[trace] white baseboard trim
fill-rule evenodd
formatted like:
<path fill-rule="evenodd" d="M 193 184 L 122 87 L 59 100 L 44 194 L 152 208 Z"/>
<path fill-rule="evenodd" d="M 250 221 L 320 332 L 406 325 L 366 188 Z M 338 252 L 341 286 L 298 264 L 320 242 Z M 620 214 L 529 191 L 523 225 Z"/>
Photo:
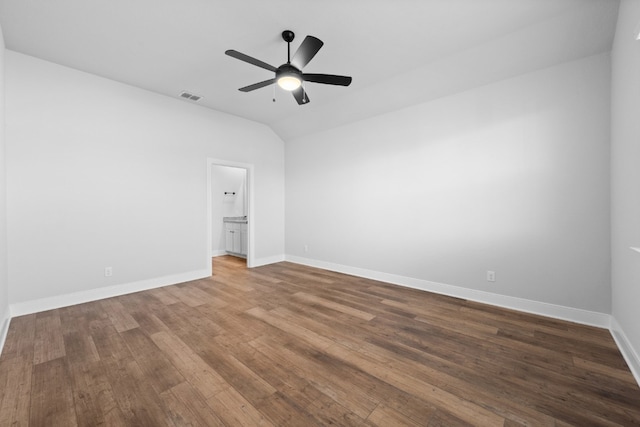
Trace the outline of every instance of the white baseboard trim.
<path fill-rule="evenodd" d="M 544 316 L 607 329 L 610 329 L 610 314 L 601 313 L 558 305 L 471 289 L 392 274 L 316 260 L 287 255 L 285 260 L 295 263 L 324 269 L 407 287 L 450 296 L 501 307 Z"/>
<path fill-rule="evenodd" d="M 254 259 L 252 264 L 247 267 L 252 268 L 261 266 L 275 263 L 285 261 L 285 255 L 276 255 L 276 256 L 257 258 Z"/>
<path fill-rule="evenodd" d="M 227 254 L 226 250 L 216 250 L 211 252 L 211 257 L 217 257 L 227 255 Z"/>
<path fill-rule="evenodd" d="M 614 316 L 611 316 L 611 326 L 610 331 L 615 341 L 638 385 L 640 385 L 640 357 L 631 344 L 619 323 L 617 321 Z"/>
<path fill-rule="evenodd" d="M 253 267 L 286 261 L 370 279 L 377 280 L 397 285 L 460 298 L 516 310 L 603 328 L 609 329 L 615 341 L 639 386 L 640 384 L 640 358 L 627 338 L 621 327 L 614 317 L 606 314 L 481 291 L 365 269 L 288 255 L 261 258 L 255 261 Z M 84 291 L 13 304 L 9 308 L 10 315 L 3 319 L 0 331 L 0 354 L 2 353 L 8 332 L 11 318 L 15 317 L 88 302 L 209 277 L 211 272 L 204 269 L 184 273 Z"/>
<path fill-rule="evenodd" d="M 209 277 L 211 272 L 205 269 L 138 281 L 119 285 L 97 288 L 89 290 L 16 303 L 10 305 L 10 314 L 12 318 L 18 316 L 30 314 L 107 298 L 123 295 L 146 290 Z"/>

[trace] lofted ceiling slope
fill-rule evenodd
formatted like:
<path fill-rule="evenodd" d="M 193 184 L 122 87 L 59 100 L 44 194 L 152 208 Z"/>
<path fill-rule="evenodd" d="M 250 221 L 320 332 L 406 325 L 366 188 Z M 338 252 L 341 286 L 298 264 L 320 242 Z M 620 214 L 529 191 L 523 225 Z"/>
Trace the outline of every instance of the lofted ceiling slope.
<path fill-rule="evenodd" d="M 271 127 L 284 141 L 538 69 L 611 50 L 619 4 L 617 0 L 327 0 L 248 0 L 239 2 L 205 0 L 0 0 L 0 23 L 8 49 L 176 98 L 183 90 L 203 97 L 199 105 L 263 123 Z M 285 28 L 296 32 L 292 53 L 308 33 L 319 38 L 326 43 L 304 72 L 350 75 L 354 81 L 348 88 L 306 83 L 311 104 L 299 106 L 287 92 L 269 86 L 250 93 L 239 92 L 238 88 L 273 77 L 270 72 L 226 56 L 225 50 L 234 49 L 276 66 L 286 62 L 286 46 L 280 35 Z"/>

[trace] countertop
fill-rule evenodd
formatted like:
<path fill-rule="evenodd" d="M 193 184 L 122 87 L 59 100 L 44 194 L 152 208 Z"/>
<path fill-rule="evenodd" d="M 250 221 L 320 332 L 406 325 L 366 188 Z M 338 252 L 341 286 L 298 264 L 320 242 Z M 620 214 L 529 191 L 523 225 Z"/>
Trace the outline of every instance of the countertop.
<path fill-rule="evenodd" d="M 247 217 L 245 216 L 239 216 L 237 217 L 223 217 L 223 222 L 238 223 L 242 223 L 247 224 L 248 222 Z"/>

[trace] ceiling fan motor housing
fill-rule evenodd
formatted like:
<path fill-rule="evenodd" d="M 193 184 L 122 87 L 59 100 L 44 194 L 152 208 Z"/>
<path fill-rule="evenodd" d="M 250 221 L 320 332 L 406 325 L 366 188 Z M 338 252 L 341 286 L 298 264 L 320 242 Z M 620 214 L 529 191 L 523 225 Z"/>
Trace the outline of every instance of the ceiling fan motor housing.
<path fill-rule="evenodd" d="M 302 72 L 298 68 L 288 63 L 284 64 L 277 68 L 276 73 L 276 80 L 279 86 L 286 90 L 294 90 L 298 88 L 304 80 Z"/>
<path fill-rule="evenodd" d="M 276 79 L 279 79 L 280 77 L 289 76 L 297 77 L 298 79 L 302 81 L 303 80 L 302 76 L 302 72 L 294 66 L 290 64 L 284 64 L 277 68 L 276 73 Z"/>

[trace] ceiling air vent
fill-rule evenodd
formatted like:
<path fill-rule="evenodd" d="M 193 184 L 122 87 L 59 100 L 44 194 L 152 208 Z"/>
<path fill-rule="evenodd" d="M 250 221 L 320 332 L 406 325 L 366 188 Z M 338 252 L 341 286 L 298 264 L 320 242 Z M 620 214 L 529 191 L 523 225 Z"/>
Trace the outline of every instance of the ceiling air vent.
<path fill-rule="evenodd" d="M 182 92 L 180 95 L 180 97 L 191 100 L 196 102 L 200 100 L 203 97 L 187 92 Z"/>

